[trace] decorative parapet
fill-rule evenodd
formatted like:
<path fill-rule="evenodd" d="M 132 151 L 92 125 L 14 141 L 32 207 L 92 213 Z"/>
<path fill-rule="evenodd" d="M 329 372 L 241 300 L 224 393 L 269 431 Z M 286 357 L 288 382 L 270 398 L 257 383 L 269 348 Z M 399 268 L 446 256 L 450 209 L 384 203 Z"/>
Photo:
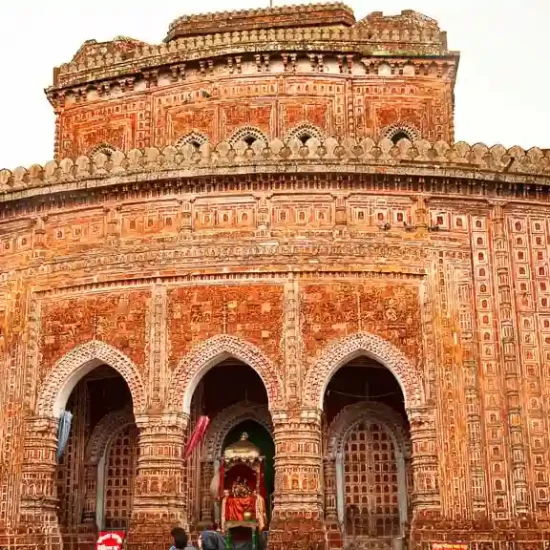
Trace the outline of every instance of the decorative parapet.
<path fill-rule="evenodd" d="M 233 32 L 243 30 L 285 28 L 297 26 L 297 20 L 303 26 L 334 26 L 338 25 L 349 26 L 355 24 L 355 17 L 352 9 L 342 3 L 321 3 L 305 5 L 290 5 L 259 9 L 218 12 L 185 16 L 180 17 L 171 23 L 165 42 L 184 36 L 194 36 L 206 34 L 214 34 L 224 31 Z"/>
<path fill-rule="evenodd" d="M 443 56 L 451 54 L 447 49 L 446 34 L 440 30 L 436 21 L 408 9 L 396 16 L 385 16 L 380 12 L 375 12 L 356 23 L 351 9 L 343 4 L 318 4 L 307 6 L 265 9 L 190 16 L 181 18 L 172 23 L 166 42 L 159 44 L 150 44 L 127 37 L 118 37 L 108 42 L 86 41 L 70 62 L 62 65 L 54 70 L 54 84 L 48 91 L 94 80 L 119 77 L 170 64 L 232 54 L 251 52 L 315 51 L 349 53 L 354 52 L 361 55 L 412 55 Z M 294 24 L 290 26 L 289 14 L 293 15 Z M 220 17 L 226 24 L 219 26 Z M 299 10 L 299 18 L 292 9 Z"/>
<path fill-rule="evenodd" d="M 453 145 L 443 142 L 431 143 L 422 139 L 412 143 L 403 139 L 396 145 L 387 138 L 377 143 L 370 139 L 363 140 L 326 138 L 323 142 L 311 137 L 305 144 L 295 137 L 285 142 L 275 139 L 266 144 L 259 139 L 250 146 L 242 140 L 232 146 L 227 141 L 215 145 L 207 142 L 198 147 L 188 143 L 180 147 L 134 149 L 127 152 L 115 151 L 108 155 L 100 152 L 73 160 L 68 158 L 26 168 L 20 167 L 13 170 L 0 170 L 0 201 L 16 200 L 44 194 L 88 189 L 141 182 L 198 177 L 250 174 L 313 173 L 377 173 L 442 177 L 454 177 L 514 184 L 530 184 L 537 188 L 550 187 L 550 151 L 537 148 L 525 150 L 517 146 L 507 149 L 500 145 L 489 147 L 483 144 L 469 145 L 461 141 Z"/>

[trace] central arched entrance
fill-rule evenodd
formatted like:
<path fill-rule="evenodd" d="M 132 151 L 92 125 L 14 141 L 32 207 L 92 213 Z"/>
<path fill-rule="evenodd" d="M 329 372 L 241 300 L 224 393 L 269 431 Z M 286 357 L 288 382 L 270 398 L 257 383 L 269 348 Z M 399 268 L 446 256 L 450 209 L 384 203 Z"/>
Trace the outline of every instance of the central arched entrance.
<path fill-rule="evenodd" d="M 224 483 L 223 455 L 227 447 L 239 441 L 244 432 L 248 437 L 248 441 L 258 448 L 263 458 L 261 485 L 265 490 L 264 497 L 267 515 L 269 521 L 274 485 L 274 452 L 273 433 L 268 405 L 268 396 L 264 382 L 257 372 L 245 362 L 232 356 L 222 356 L 218 362 L 213 361 L 210 367 L 196 383 L 190 402 L 190 417 L 189 434 L 192 433 L 199 418 L 204 415 L 210 417 L 210 423 L 200 446 L 196 448 L 188 462 L 189 482 L 188 517 L 191 528 L 199 530 L 214 524 L 220 524 L 222 517 L 222 502 Z M 233 532 L 233 541 L 241 538 L 246 547 L 247 531 L 243 533 Z"/>

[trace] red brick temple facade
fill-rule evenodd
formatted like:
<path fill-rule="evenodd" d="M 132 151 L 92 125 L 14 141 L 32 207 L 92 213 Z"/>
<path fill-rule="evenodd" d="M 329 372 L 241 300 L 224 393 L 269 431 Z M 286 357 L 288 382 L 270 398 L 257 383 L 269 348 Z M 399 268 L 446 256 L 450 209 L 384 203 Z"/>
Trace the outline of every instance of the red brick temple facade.
<path fill-rule="evenodd" d="M 160 46 L 118 36 L 111 42 L 86 41 L 70 62 L 56 69 L 47 95 L 56 113 L 54 161 L 0 173 L 0 548 L 10 550 L 91 550 L 98 529 L 124 529 L 130 550 L 168 548 L 170 528 L 180 524 L 194 533 L 220 518 L 227 449 L 245 433 L 261 457 L 261 488 L 265 495 L 270 548 L 310 550 L 351 548 L 431 550 L 434 543 L 467 544 L 471 550 L 548 550 L 550 542 L 550 152 L 454 143 L 454 87 L 460 55 L 447 49 L 446 36 L 435 21 L 411 10 L 392 17 L 376 12 L 359 21 L 344 4 L 333 3 L 192 16 L 176 19 Z M 189 438 L 204 415 L 211 420 L 198 446 L 184 459 Z M 59 424 L 73 414 L 63 446 Z"/>

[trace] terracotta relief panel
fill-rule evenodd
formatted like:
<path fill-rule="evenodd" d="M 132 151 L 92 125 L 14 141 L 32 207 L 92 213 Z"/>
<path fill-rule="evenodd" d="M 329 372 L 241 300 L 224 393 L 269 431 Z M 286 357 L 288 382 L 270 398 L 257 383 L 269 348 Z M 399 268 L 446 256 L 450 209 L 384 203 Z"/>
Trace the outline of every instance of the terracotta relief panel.
<path fill-rule="evenodd" d="M 117 149 L 125 151 L 135 147 L 144 146 L 144 144 L 140 139 L 142 133 L 138 134 L 138 111 L 144 109 L 144 102 L 139 100 L 117 102 L 112 100 L 94 108 L 74 108 L 66 110 L 60 118 L 60 131 L 59 138 L 61 158 L 90 154 L 96 146 L 107 144 Z"/>
<path fill-rule="evenodd" d="M 210 140 L 214 141 L 217 136 L 216 129 L 217 111 L 217 107 L 206 107 L 200 104 L 171 110 L 164 110 L 166 121 L 164 128 L 156 126 L 155 130 L 157 134 L 155 141 L 156 144 L 169 143 L 174 144 L 180 139 L 193 132 L 197 132 Z M 163 120 L 161 114 L 157 114 L 157 120 Z M 167 135 L 171 135 L 171 139 L 165 140 Z"/>
<path fill-rule="evenodd" d="M 273 229 L 283 231 L 287 228 L 301 228 L 305 230 L 316 229 L 328 229 L 334 226 L 334 208 L 332 200 L 328 200 L 318 199 L 310 196 L 307 201 L 301 202 L 296 201 L 274 200 L 271 213 L 271 221 Z"/>
<path fill-rule="evenodd" d="M 45 300 L 42 306 L 40 342 L 40 380 L 44 378 L 56 362 L 67 353 L 78 345 L 93 340 L 104 341 L 124 353 L 140 368 L 144 368 L 146 363 L 146 320 L 150 295 L 150 291 L 135 291 L 123 293 L 109 293 L 75 297 L 64 297 Z"/>
<path fill-rule="evenodd" d="M 330 127 L 330 101 L 316 101 L 311 98 L 304 98 L 304 102 L 294 103 L 283 103 L 281 106 L 281 126 L 283 136 L 290 130 L 302 123 L 306 122 L 327 133 Z"/>
<path fill-rule="evenodd" d="M 354 333 L 363 331 L 375 334 L 392 343 L 414 362 L 422 357 L 420 306 L 418 287 L 412 284 L 334 282 L 330 284 L 302 284 L 300 302 L 304 342 L 307 355 L 311 358 L 316 357 L 323 348 L 337 340 Z"/>
<path fill-rule="evenodd" d="M 169 310 L 168 317 L 170 336 L 170 365 L 172 369 L 195 345 L 211 337 L 221 334 L 227 334 L 238 336 L 262 349 L 273 360 L 279 363 L 281 354 L 282 323 L 283 317 L 283 287 L 276 285 L 251 285 L 244 286 L 209 286 L 185 287 L 174 289 L 169 292 Z"/>
<path fill-rule="evenodd" d="M 24 220 L 19 223 L 14 224 L 9 222 L 0 225 L 0 257 L 4 258 L 10 255 L 17 254 L 21 252 L 25 252 L 32 249 L 33 243 L 33 237 L 32 233 L 33 225 L 29 220 Z"/>
<path fill-rule="evenodd" d="M 178 232 L 180 215 L 176 208 L 168 206 L 164 208 L 157 206 L 154 210 L 146 209 L 141 206 L 134 208 L 123 209 L 121 213 L 121 233 L 123 237 L 142 239 L 149 239 L 154 235 L 159 235 L 172 234 Z"/>
<path fill-rule="evenodd" d="M 223 140 L 229 139 L 238 128 L 245 126 L 250 126 L 258 129 L 268 136 L 272 133 L 272 117 L 273 105 L 264 103 L 248 102 L 249 101 L 231 105 L 222 104 L 220 107 L 220 139 Z"/>
<path fill-rule="evenodd" d="M 377 229 L 387 223 L 394 227 L 403 227 L 407 225 L 413 225 L 412 204 L 411 199 L 402 199 L 398 197 L 382 198 L 378 198 L 374 199 L 370 196 L 364 196 L 356 195 L 349 198 L 347 202 L 348 212 L 348 224 L 358 230 L 369 228 L 373 228 Z"/>
<path fill-rule="evenodd" d="M 532 496 L 538 514 L 547 515 L 550 508 L 550 488 L 547 467 L 550 459 L 548 434 L 550 427 L 548 420 L 550 397 L 550 310 L 549 252 L 547 247 L 550 242 L 550 225 L 545 217 L 537 214 L 527 215 L 521 211 L 510 213 L 507 220 L 510 249 L 510 257 L 513 273 L 519 337 L 519 348 L 522 366 L 521 373 L 523 389 L 523 404 L 527 431 L 529 435 L 530 473 L 530 481 Z"/>
<path fill-rule="evenodd" d="M 253 231 L 256 227 L 256 200 L 252 198 L 248 199 L 244 197 L 240 198 L 235 197 L 230 201 L 224 198 L 223 202 L 214 200 L 197 201 L 194 206 L 194 217 L 193 226 L 195 231 L 210 231 L 208 230 L 247 232 Z"/>

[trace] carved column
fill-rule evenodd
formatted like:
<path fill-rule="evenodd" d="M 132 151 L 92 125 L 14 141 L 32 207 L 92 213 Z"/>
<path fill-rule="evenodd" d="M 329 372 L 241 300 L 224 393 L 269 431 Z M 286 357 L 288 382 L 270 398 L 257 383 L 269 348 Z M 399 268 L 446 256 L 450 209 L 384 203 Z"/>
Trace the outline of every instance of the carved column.
<path fill-rule="evenodd" d="M 343 539 L 341 527 L 341 523 L 338 518 L 337 497 L 337 469 L 335 456 L 326 456 L 324 460 L 324 502 L 325 508 L 324 512 L 326 535 L 330 549 L 343 548 Z"/>
<path fill-rule="evenodd" d="M 435 411 L 431 406 L 420 406 L 407 409 L 410 426 L 410 434 L 412 446 L 412 467 L 414 483 L 413 506 L 413 529 L 423 522 L 440 516 L 441 510 L 438 451 L 436 442 Z"/>
<path fill-rule="evenodd" d="M 21 477 L 20 532 L 33 536 L 33 542 L 37 543 L 40 548 L 50 548 L 54 545 L 60 544 L 59 533 L 59 525 L 57 513 L 58 503 L 55 481 L 58 419 L 47 417 L 34 417 L 27 420 L 26 433 L 24 445 L 24 456 Z M 40 540 L 35 539 L 40 536 Z"/>
<path fill-rule="evenodd" d="M 337 502 L 336 479 L 336 463 L 334 457 L 326 457 L 324 460 L 324 492 L 325 496 L 324 500 L 325 504 L 325 520 L 332 522 L 337 522 Z"/>
<path fill-rule="evenodd" d="M 209 460 L 201 462 L 201 476 L 200 480 L 201 486 L 200 513 L 200 522 L 202 523 L 206 522 L 211 523 L 214 518 L 213 509 L 213 500 L 211 495 L 210 486 L 214 473 L 214 464 Z"/>
<path fill-rule="evenodd" d="M 274 506 L 270 531 L 270 548 L 280 549 L 285 548 L 313 548 L 317 545 L 321 546 L 324 540 L 324 532 L 321 483 L 322 468 L 320 411 L 300 411 L 296 416 L 289 417 L 283 412 L 273 412 L 275 451 L 275 483 Z"/>
<path fill-rule="evenodd" d="M 85 469 L 85 495 L 83 508 L 82 523 L 87 527 L 93 528 L 96 523 L 97 492 L 98 486 L 98 463 L 87 463 Z"/>
<path fill-rule="evenodd" d="M 164 414 L 147 414 L 136 416 L 136 424 L 139 430 L 139 453 L 135 483 L 132 517 L 128 540 L 130 546 L 137 546 L 142 550 L 146 548 L 157 548 L 168 542 L 170 530 L 176 525 L 187 527 L 187 487 L 186 470 L 183 458 L 184 443 L 188 417 L 182 413 L 168 413 Z"/>

